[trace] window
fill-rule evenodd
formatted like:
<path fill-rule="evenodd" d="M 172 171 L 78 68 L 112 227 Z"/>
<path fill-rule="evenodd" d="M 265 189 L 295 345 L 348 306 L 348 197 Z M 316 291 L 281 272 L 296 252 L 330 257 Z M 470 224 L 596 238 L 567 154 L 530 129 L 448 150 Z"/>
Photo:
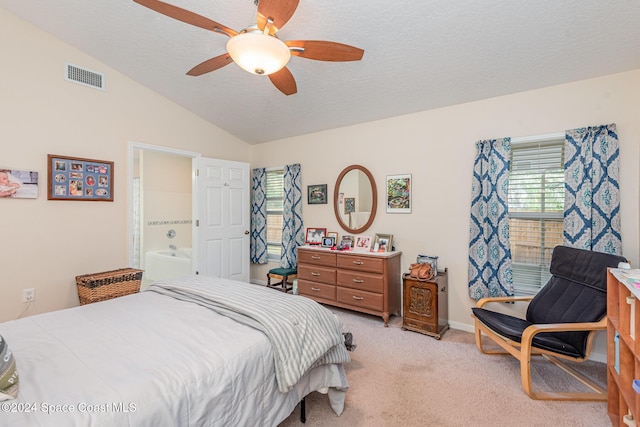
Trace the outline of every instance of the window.
<path fill-rule="evenodd" d="M 517 295 L 534 295 L 550 278 L 549 267 L 553 248 L 563 242 L 564 180 L 564 138 L 554 140 L 514 143 L 512 145 L 508 197 L 514 290 Z"/>
<path fill-rule="evenodd" d="M 284 168 L 267 170 L 266 177 L 266 198 L 267 232 L 267 248 L 268 260 L 280 261 L 282 248 L 283 211 L 284 201 L 284 190 L 283 186 Z"/>

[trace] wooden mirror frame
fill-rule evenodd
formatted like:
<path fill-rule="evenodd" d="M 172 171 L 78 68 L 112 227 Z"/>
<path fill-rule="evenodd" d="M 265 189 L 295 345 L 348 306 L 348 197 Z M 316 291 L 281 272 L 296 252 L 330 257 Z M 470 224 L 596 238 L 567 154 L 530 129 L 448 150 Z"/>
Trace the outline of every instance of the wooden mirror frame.
<path fill-rule="evenodd" d="M 339 225 L 346 231 L 353 234 L 358 234 L 367 230 L 373 222 L 375 218 L 377 207 L 377 189 L 374 178 L 368 169 L 360 165 L 351 165 L 344 169 L 337 178 L 334 190 L 334 212 Z M 372 192 L 372 204 L 370 217 L 366 223 L 361 227 L 357 229 L 348 228 L 348 225 L 343 222 L 340 213 L 338 205 L 339 205 L 338 201 L 340 190 L 340 185 L 344 176 L 352 170 L 358 170 L 364 173 L 368 177 Z"/>

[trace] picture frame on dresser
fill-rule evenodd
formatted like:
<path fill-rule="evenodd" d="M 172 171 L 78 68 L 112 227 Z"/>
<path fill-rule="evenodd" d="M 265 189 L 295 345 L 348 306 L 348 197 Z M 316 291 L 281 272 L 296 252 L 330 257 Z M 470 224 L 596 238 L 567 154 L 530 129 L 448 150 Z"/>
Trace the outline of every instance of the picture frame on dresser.
<path fill-rule="evenodd" d="M 393 234 L 380 234 L 376 233 L 371 247 L 371 252 L 392 252 L 392 244 Z"/>
<path fill-rule="evenodd" d="M 354 249 L 360 251 L 370 251 L 372 240 L 370 236 L 358 236 L 357 235 L 355 244 Z"/>
<path fill-rule="evenodd" d="M 333 236 L 329 237 L 325 236 L 322 240 L 322 244 L 321 246 L 325 248 L 332 248 L 334 245 L 335 247 L 335 239 Z"/>
<path fill-rule="evenodd" d="M 309 245 L 321 245 L 326 234 L 326 228 L 306 228 L 306 236 L 305 243 Z"/>

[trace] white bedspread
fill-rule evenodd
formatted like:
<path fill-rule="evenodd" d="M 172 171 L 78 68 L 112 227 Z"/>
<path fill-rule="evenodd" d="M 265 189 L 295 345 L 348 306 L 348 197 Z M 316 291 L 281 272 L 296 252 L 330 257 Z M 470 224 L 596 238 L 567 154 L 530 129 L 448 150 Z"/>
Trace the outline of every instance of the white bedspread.
<path fill-rule="evenodd" d="M 314 390 L 329 389 L 334 411 L 341 413 L 347 381 L 341 364 L 322 365 L 312 369 L 287 393 L 279 393 L 275 375 L 272 347 L 264 333 L 241 324 L 200 305 L 184 302 L 153 292 L 143 293 L 0 324 L 0 331 L 14 353 L 20 376 L 19 399 L 0 403 L 0 426 L 275 426 L 289 415 L 301 397 Z"/>
<path fill-rule="evenodd" d="M 348 363 L 350 358 L 345 346 L 341 321 L 327 309 L 308 298 L 274 292 L 268 288 L 247 283 L 212 277 L 194 276 L 167 282 L 156 282 L 148 287 L 146 291 L 153 291 L 182 300 L 202 305 L 231 318 L 265 333 L 273 346 L 276 375 L 280 391 L 288 392 L 310 368 L 319 364 L 330 363 Z"/>

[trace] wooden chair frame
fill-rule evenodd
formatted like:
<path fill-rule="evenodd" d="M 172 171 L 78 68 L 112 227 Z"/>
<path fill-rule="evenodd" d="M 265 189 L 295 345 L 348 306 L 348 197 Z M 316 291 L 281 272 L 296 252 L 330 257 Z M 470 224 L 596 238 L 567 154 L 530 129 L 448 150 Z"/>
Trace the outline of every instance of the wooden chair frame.
<path fill-rule="evenodd" d="M 522 387 L 529 397 L 536 400 L 590 401 L 607 401 L 607 391 L 583 375 L 561 361 L 559 358 L 578 362 L 582 362 L 588 359 L 596 331 L 601 330 L 606 330 L 607 324 L 606 315 L 599 322 L 540 324 L 531 325 L 525 329 L 519 343 L 500 335 L 489 328 L 472 315 L 475 320 L 475 337 L 476 345 L 483 354 L 510 354 L 520 361 Z M 532 356 L 542 356 L 561 369 L 588 387 L 594 392 L 534 392 L 532 388 L 530 362 Z M 567 331 L 591 331 L 587 340 L 587 350 L 584 358 L 576 358 L 533 347 L 532 341 L 536 334 L 544 332 L 564 332 Z M 524 302 L 532 300 L 534 296 L 529 297 L 505 297 L 483 298 L 476 303 L 476 307 L 480 308 L 489 303 L 496 302 Z M 482 337 L 483 333 L 505 350 L 485 350 L 482 345 Z"/>

